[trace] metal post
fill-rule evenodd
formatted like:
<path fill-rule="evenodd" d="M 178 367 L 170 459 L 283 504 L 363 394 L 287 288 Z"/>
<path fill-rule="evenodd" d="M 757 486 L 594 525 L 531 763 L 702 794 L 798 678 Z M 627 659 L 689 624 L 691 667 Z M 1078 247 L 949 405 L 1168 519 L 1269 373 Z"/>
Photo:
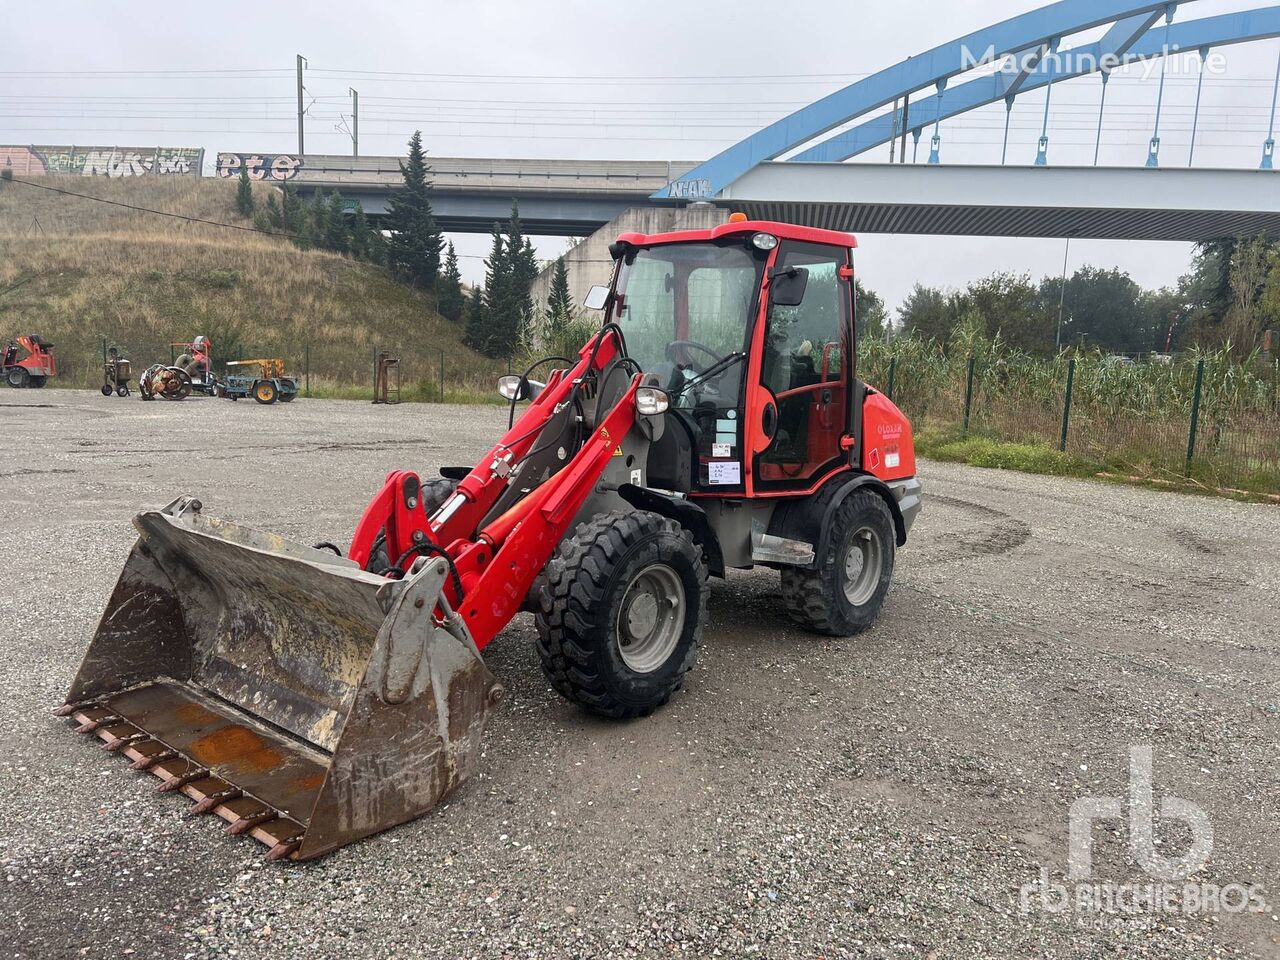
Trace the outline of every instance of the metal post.
<path fill-rule="evenodd" d="M 311 398 L 310 381 L 310 344 L 309 342 L 304 345 L 304 363 L 305 385 L 305 397 Z"/>
<path fill-rule="evenodd" d="M 1073 393 L 1074 374 L 1076 361 L 1073 356 L 1068 363 L 1068 373 L 1064 401 L 1059 451 L 1065 452 L 1067 444 L 1070 411 Z"/>
<path fill-rule="evenodd" d="M 440 389 L 441 403 L 445 402 L 445 350 L 440 350 Z"/>
<path fill-rule="evenodd" d="M 304 142 L 304 131 L 303 116 L 304 112 L 303 101 L 303 69 L 305 61 L 304 57 L 299 54 L 296 58 L 297 86 L 297 121 L 298 143 L 298 152 L 299 156 L 305 155 Z"/>
<path fill-rule="evenodd" d="M 1205 364 L 1205 360 L 1201 357 L 1197 365 L 1190 419 L 1190 424 L 1185 466 L 1185 475 L 1190 476 L 1195 447 Z"/>
<path fill-rule="evenodd" d="M 1093 164 L 1096 168 L 1098 164 L 1105 106 L 1110 71 L 1106 69 L 1101 71 L 1102 85 L 1097 130 L 1095 145 L 1095 154 Z"/>
<path fill-rule="evenodd" d="M 1170 26 L 1174 15 L 1175 5 L 1170 3 L 1165 10 L 1165 26 L 1161 65 L 1162 69 L 1159 84 L 1153 135 L 1149 145 L 1149 153 L 1146 163 L 1147 168 L 1158 168 L 1158 157 L 1160 146 L 1159 129 L 1169 50 L 1168 40 Z"/>
<path fill-rule="evenodd" d="M 890 146 L 889 165 L 895 163 L 895 151 L 899 129 L 899 108 L 900 98 L 895 98 L 893 106 L 892 121 L 893 119 L 890 141 Z"/>
<path fill-rule="evenodd" d="M 1188 167 L 1192 166 L 1194 155 L 1196 135 L 1198 126 L 1198 116 L 1201 102 L 1204 74 L 1204 62 L 1209 52 L 1208 47 L 1204 47 L 1199 50 L 1199 71 L 1193 118 L 1193 124 L 1191 129 L 1188 162 Z"/>
<path fill-rule="evenodd" d="M 902 125 L 900 145 L 900 163 L 905 165 L 906 159 L 906 148 L 909 120 L 909 112 L 910 96 L 908 92 L 903 98 L 903 106 Z"/>
<path fill-rule="evenodd" d="M 358 129 L 359 107 L 359 93 L 353 88 L 349 88 L 352 100 L 352 131 L 353 157 L 358 157 Z"/>
<path fill-rule="evenodd" d="M 103 336 L 102 341 L 102 345 L 103 363 L 105 364 L 107 361 L 107 338 Z"/>
<path fill-rule="evenodd" d="M 1055 338 L 1055 350 L 1061 350 L 1061 338 L 1064 309 L 1066 281 L 1066 275 L 1069 252 L 1070 237 L 1066 237 L 1060 289 L 1060 298 L 1058 307 L 1057 326 Z"/>
<path fill-rule="evenodd" d="M 1006 112 L 1002 149 L 1001 165 L 1005 165 L 1007 156 L 1007 152 L 1008 138 L 1010 126 L 1011 114 L 1013 108 L 1015 97 L 1011 95 L 1005 98 Z"/>
<path fill-rule="evenodd" d="M 1269 125 L 1268 138 L 1264 143 L 1263 155 L 1260 168 L 1266 170 L 1273 169 L 1273 159 L 1275 143 L 1274 138 L 1274 132 L 1277 102 L 1277 96 L 1280 92 L 1280 55 L 1278 55 L 1276 75 L 1273 87 L 1273 100 Z"/>
<path fill-rule="evenodd" d="M 915 164 L 918 160 L 918 151 L 922 130 L 918 128 L 912 131 L 913 141 L 912 163 Z"/>
<path fill-rule="evenodd" d="M 930 165 L 940 165 L 940 123 L 942 108 L 942 100 L 947 81 L 944 79 L 937 82 L 935 127 L 931 140 L 931 149 L 928 161 Z"/>
<path fill-rule="evenodd" d="M 892 401 L 893 397 L 897 360 L 896 356 L 891 359 L 887 380 L 887 388 L 885 392 L 886 398 Z"/>
<path fill-rule="evenodd" d="M 963 433 L 968 434 L 972 402 L 973 385 L 976 361 L 972 356 L 968 359 L 967 372 L 967 376 L 963 422 Z"/>

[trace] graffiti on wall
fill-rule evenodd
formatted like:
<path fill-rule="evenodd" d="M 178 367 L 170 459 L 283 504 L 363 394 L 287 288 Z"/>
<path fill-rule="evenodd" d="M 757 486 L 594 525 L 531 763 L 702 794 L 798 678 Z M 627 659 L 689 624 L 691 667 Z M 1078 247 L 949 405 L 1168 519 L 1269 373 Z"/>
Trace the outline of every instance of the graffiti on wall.
<path fill-rule="evenodd" d="M 0 167 L 8 167 L 17 175 L 66 174 L 81 176 L 103 176 L 116 178 L 146 176 L 200 175 L 204 156 L 204 148 L 168 147 L 90 147 L 55 145 L 0 146 Z"/>
<path fill-rule="evenodd" d="M 246 171 L 250 180 L 263 180 L 286 181 L 294 178 L 303 165 L 303 158 L 290 155 L 267 155 L 252 153 L 219 153 L 217 157 L 216 176 L 223 178 L 238 177 L 242 169 Z"/>

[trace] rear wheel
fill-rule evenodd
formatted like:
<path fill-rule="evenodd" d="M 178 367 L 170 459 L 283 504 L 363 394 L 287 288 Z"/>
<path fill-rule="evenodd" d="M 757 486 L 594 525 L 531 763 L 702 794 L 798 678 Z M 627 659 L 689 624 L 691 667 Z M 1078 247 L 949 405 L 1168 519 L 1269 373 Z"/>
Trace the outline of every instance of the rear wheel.
<path fill-rule="evenodd" d="M 564 697 L 593 713 L 618 720 L 646 715 L 667 702 L 694 664 L 707 615 L 708 570 L 700 547 L 680 524 L 653 512 L 610 512 L 578 526 L 576 533 L 564 540 L 535 587 L 540 605 L 536 617 L 539 655 L 548 678 Z"/>
<path fill-rule="evenodd" d="M 279 402 L 285 403 L 292 402 L 297 395 L 296 392 L 281 391 L 279 395 Z"/>
<path fill-rule="evenodd" d="M 256 382 L 253 388 L 253 395 L 256 401 L 261 404 L 268 405 L 277 401 L 278 393 L 275 383 L 267 379 Z"/>
<path fill-rule="evenodd" d="M 116 388 L 117 395 L 121 397 L 127 397 L 130 393 L 130 389 L 127 384 L 122 384 Z"/>
<path fill-rule="evenodd" d="M 112 387 L 108 384 L 104 384 L 101 388 L 102 395 L 106 397 L 111 396 L 112 392 Z"/>
<path fill-rule="evenodd" d="M 24 388 L 28 386 L 28 382 L 30 378 L 28 371 L 22 367 L 11 367 L 6 374 L 6 380 L 11 388 Z"/>
<path fill-rule="evenodd" d="M 892 578 L 896 537 L 892 516 L 883 498 L 869 490 L 858 490 L 849 494 L 838 507 L 815 571 L 794 567 L 784 568 L 781 574 L 782 595 L 788 614 L 805 629 L 818 633 L 837 636 L 851 636 L 868 628 L 876 619 Z"/>
<path fill-rule="evenodd" d="M 428 517 L 435 513 L 455 492 L 459 481 L 441 478 L 422 481 L 420 494 L 425 512 Z M 380 532 L 375 540 L 366 569 L 372 573 L 384 574 L 390 567 L 394 558 L 388 558 L 385 541 L 385 532 Z"/>

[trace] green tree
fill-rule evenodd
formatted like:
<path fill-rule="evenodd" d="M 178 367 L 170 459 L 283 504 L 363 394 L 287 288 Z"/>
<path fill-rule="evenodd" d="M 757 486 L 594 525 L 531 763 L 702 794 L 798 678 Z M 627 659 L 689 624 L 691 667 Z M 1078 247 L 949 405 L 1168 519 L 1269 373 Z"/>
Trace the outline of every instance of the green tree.
<path fill-rule="evenodd" d="M 854 286 L 856 332 L 858 339 L 884 339 L 886 334 L 887 314 L 883 299 L 873 291 L 863 285 L 860 279 L 855 277 Z"/>
<path fill-rule="evenodd" d="M 1028 275 L 998 272 L 986 278 L 971 283 L 955 301 L 953 307 L 958 317 L 970 317 L 982 326 L 982 335 L 993 341 L 999 336 L 1008 346 L 1031 354 L 1050 355 L 1054 350 L 1054 323 L 1041 298 L 1039 286 L 1031 283 Z"/>
<path fill-rule="evenodd" d="M 237 207 L 242 216 L 252 217 L 254 213 L 255 203 L 251 182 L 246 168 L 242 166 L 239 174 L 236 198 Z"/>
<path fill-rule="evenodd" d="M 509 316 L 507 295 L 510 266 L 505 242 L 500 223 L 494 222 L 491 234 L 491 251 L 485 262 L 486 270 L 483 290 L 477 288 L 468 315 L 464 340 L 468 345 L 487 356 L 496 357 L 505 355 L 507 321 L 503 318 Z"/>
<path fill-rule="evenodd" d="M 372 231 L 367 217 L 361 205 L 357 204 L 350 222 L 350 248 L 352 255 L 358 259 L 367 260 L 371 259 Z"/>
<path fill-rule="evenodd" d="M 336 252 L 345 253 L 349 251 L 349 237 L 347 217 L 342 197 L 338 191 L 334 191 L 329 197 L 326 214 L 326 228 L 324 242 L 324 246 Z"/>
<path fill-rule="evenodd" d="M 406 281 L 416 286 L 432 288 L 436 282 L 444 241 L 433 214 L 429 199 L 429 169 L 422 146 L 421 131 L 415 131 L 409 142 L 407 160 L 400 162 L 403 185 L 391 194 L 388 211 L 388 224 L 392 233 L 388 253 L 390 266 Z"/>
<path fill-rule="evenodd" d="M 269 193 L 265 206 L 266 222 L 270 228 L 277 231 L 282 229 L 284 225 L 283 212 L 275 190 Z"/>
<path fill-rule="evenodd" d="M 956 317 L 953 303 L 943 291 L 917 282 L 898 310 L 898 317 L 905 333 L 945 343 L 950 336 Z"/>
<path fill-rule="evenodd" d="M 441 315 L 454 322 L 462 320 L 466 304 L 461 284 L 461 278 L 457 254 L 452 243 L 448 243 L 444 264 L 437 290 L 437 308 Z"/>
<path fill-rule="evenodd" d="M 325 248 L 329 231 L 329 217 L 330 209 L 327 194 L 322 190 L 317 190 L 309 206 L 308 215 L 308 239 L 311 246 L 317 248 Z"/>
<path fill-rule="evenodd" d="M 1121 270 L 1082 266 L 1067 281 L 1063 310 L 1061 346 L 1094 347 L 1110 353 L 1141 353 L 1156 349 L 1155 335 L 1150 326 L 1150 314 L 1143 308 L 1141 287 Z M 1057 313 L 1062 289 L 1061 277 L 1047 277 L 1042 281 L 1040 297 L 1043 311 L 1051 318 L 1056 340 Z"/>

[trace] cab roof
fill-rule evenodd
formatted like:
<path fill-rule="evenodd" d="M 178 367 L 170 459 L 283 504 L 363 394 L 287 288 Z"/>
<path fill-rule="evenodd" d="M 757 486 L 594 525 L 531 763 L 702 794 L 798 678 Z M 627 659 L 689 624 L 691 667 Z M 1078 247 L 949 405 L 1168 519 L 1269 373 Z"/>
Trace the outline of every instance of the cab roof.
<path fill-rule="evenodd" d="M 649 246 L 672 243 L 695 242 L 706 242 L 737 234 L 762 232 L 775 235 L 781 240 L 790 240 L 849 248 L 857 248 L 857 238 L 851 233 L 809 227 L 775 221 L 757 220 L 742 220 L 734 222 L 727 222 L 708 229 L 649 234 L 635 233 L 623 233 L 618 236 L 618 242 L 638 246 Z"/>

